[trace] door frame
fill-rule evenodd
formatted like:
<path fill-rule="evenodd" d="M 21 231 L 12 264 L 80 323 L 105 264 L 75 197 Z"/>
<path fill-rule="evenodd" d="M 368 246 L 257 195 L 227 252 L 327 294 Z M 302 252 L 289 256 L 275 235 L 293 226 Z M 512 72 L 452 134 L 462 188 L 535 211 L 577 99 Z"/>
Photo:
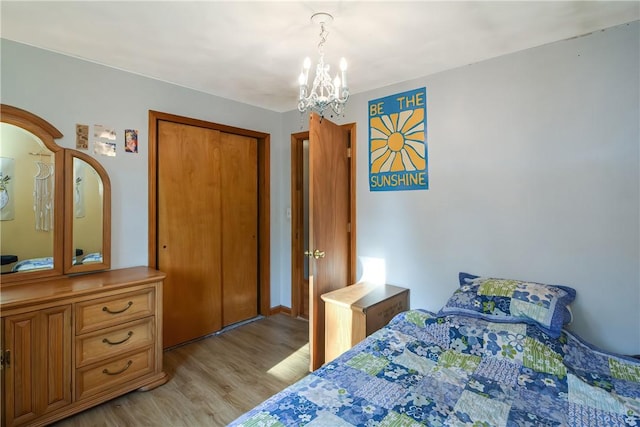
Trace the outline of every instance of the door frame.
<path fill-rule="evenodd" d="M 291 271 L 291 317 L 297 317 L 301 316 L 301 299 L 303 295 L 300 291 L 300 284 L 303 279 L 303 266 L 301 255 L 308 248 L 304 248 L 303 201 L 302 187 L 303 183 L 303 141 L 309 139 L 309 131 L 291 134 Z M 356 123 L 351 123 L 340 126 L 348 131 L 349 137 L 349 173 L 350 199 L 349 203 L 350 211 L 350 231 L 349 250 L 350 254 L 349 271 L 349 285 L 354 284 L 356 280 L 356 158 Z"/>
<path fill-rule="evenodd" d="M 230 126 L 161 112 L 149 110 L 149 132 L 148 143 L 149 147 L 148 182 L 149 207 L 148 214 L 148 265 L 152 268 L 157 268 L 157 256 L 158 250 L 157 235 L 158 231 L 157 218 L 157 186 L 158 172 L 157 168 L 158 148 L 158 121 L 165 121 L 211 129 L 233 134 L 256 138 L 257 142 L 258 194 L 258 314 L 266 316 L 271 315 L 270 286 L 270 134 Z"/>

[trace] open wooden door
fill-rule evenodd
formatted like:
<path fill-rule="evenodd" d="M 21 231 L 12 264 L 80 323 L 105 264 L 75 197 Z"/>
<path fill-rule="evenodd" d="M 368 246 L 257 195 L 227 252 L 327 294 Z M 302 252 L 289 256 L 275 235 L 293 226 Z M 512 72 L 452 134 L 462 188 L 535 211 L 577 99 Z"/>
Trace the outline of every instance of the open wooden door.
<path fill-rule="evenodd" d="M 309 277 L 310 371 L 319 368 L 324 362 L 325 337 L 324 324 L 324 304 L 320 298 L 322 294 L 351 284 L 351 241 L 350 237 L 351 199 L 351 191 L 349 149 L 349 130 L 313 113 L 310 118 L 309 129 L 309 243 L 308 254 L 310 258 Z"/>

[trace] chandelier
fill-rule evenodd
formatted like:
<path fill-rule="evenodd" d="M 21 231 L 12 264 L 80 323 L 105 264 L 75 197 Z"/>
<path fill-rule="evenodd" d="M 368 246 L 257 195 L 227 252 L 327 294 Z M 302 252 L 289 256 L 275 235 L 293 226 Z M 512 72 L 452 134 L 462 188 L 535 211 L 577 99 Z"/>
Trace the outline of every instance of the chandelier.
<path fill-rule="evenodd" d="M 332 15 L 323 12 L 311 15 L 311 21 L 315 24 L 319 24 L 321 29 L 318 49 L 320 57 L 316 69 L 316 74 L 311 87 L 309 87 L 309 72 L 311 65 L 311 61 L 308 56 L 304 61 L 302 71 L 298 79 L 300 88 L 298 104 L 298 109 L 301 113 L 309 110 L 315 111 L 322 116 L 325 109 L 330 108 L 335 114 L 340 115 L 344 111 L 344 107 L 349 96 L 346 74 L 347 65 L 346 61 L 343 57 L 340 62 L 340 75 L 336 74 L 333 81 L 329 73 L 330 69 L 329 64 L 324 64 L 324 47 L 328 34 L 324 24 L 330 23 L 333 19 Z"/>

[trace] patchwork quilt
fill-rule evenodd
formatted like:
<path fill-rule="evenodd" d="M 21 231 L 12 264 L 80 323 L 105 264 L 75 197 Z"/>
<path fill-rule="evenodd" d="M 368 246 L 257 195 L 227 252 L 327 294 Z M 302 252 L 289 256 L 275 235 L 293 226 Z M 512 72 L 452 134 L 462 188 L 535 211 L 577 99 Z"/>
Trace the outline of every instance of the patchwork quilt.
<path fill-rule="evenodd" d="M 28 271 L 46 269 L 53 269 L 53 257 L 44 257 L 42 258 L 38 258 L 28 259 L 20 261 L 13 266 L 12 271 L 16 272 L 19 271 Z"/>
<path fill-rule="evenodd" d="M 398 315 L 387 325 L 336 359 L 261 404 L 233 422 L 232 426 L 417 426 L 640 426 L 640 360 L 607 353 L 594 348 L 564 329 L 558 338 L 552 338 L 533 325 L 525 323 L 496 323 L 483 319 L 457 315 L 441 316 L 422 310 L 411 310 Z"/>

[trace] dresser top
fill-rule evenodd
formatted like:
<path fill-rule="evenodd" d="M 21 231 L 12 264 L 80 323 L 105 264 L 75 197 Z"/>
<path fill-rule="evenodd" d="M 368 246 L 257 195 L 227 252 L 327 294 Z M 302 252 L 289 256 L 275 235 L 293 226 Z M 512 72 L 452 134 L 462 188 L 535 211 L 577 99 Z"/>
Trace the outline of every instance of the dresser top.
<path fill-rule="evenodd" d="M 375 305 L 395 296 L 409 291 L 409 289 L 386 284 L 375 284 L 363 282 L 335 290 L 322 295 L 321 297 L 323 301 L 328 302 L 346 307 L 350 307 L 353 310 L 364 312 L 370 307 Z"/>
<path fill-rule="evenodd" d="M 58 300 L 74 296 L 79 296 L 93 293 L 97 291 L 102 291 L 159 281 L 165 278 L 166 274 L 157 270 L 146 267 L 132 267 L 95 273 L 91 273 L 73 276 L 66 276 L 12 284 L 0 288 L 0 309 L 5 310 L 31 304 Z"/>

